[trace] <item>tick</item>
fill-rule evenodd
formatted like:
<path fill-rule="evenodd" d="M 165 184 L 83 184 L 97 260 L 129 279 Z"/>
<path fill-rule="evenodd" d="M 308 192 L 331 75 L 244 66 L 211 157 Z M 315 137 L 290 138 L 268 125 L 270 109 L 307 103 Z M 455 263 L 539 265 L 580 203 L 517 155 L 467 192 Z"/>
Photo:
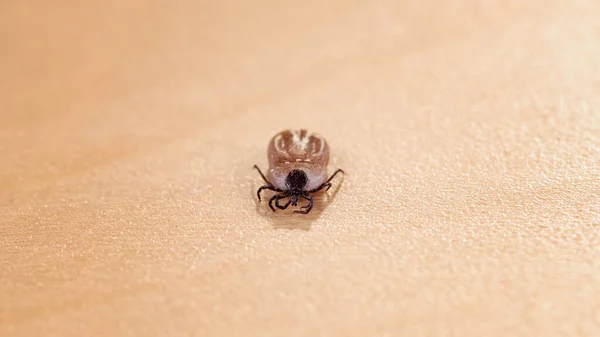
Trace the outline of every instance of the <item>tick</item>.
<path fill-rule="evenodd" d="M 327 167 L 329 160 L 329 146 L 323 137 L 314 133 L 310 133 L 304 129 L 299 130 L 286 130 L 277 134 L 270 140 L 267 153 L 269 166 L 267 174 L 268 178 L 263 174 L 258 166 L 253 165 L 267 184 L 257 189 L 257 197 L 261 202 L 261 192 L 265 189 L 278 192 L 269 199 L 269 207 L 274 211 L 273 202 L 278 209 L 285 210 L 289 205 L 296 206 L 300 198 L 308 199 L 308 204 L 295 211 L 295 213 L 308 214 L 313 207 L 313 199 L 312 194 L 326 188 L 326 192 L 332 185 L 330 181 L 339 173 L 345 174 L 343 170 L 338 169 L 327 179 Z M 281 205 L 280 200 L 288 197 L 290 198 L 285 204 Z"/>

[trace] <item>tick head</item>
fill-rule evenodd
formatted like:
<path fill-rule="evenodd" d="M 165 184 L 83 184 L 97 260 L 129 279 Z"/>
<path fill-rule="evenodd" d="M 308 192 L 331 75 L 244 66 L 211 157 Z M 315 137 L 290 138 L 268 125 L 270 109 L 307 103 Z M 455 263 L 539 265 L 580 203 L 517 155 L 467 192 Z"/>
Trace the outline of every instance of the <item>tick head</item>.
<path fill-rule="evenodd" d="M 303 170 L 295 169 L 290 172 L 286 178 L 286 184 L 289 190 L 294 194 L 301 194 L 308 182 L 308 179 L 306 174 Z"/>
<path fill-rule="evenodd" d="M 296 207 L 298 202 L 299 196 L 297 194 L 293 194 L 291 197 L 291 205 L 295 207 L 295 205 Z"/>

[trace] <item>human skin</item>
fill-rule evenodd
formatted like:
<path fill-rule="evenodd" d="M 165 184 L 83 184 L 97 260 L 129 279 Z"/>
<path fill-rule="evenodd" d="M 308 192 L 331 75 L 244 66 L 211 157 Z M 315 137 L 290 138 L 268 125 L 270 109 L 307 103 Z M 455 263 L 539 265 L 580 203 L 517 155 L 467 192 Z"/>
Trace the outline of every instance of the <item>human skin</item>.
<path fill-rule="evenodd" d="M 600 151 L 600 34 L 598 1 L 323 1 L 124 1 L 4 1 L 0 5 L 0 224 L 0 336 L 433 336 L 598 336 L 600 304 L 600 208 L 598 183 Z M 252 166 L 267 167 L 267 144 L 273 135 L 286 128 L 306 128 L 326 137 L 331 153 L 329 171 L 344 169 L 328 192 L 315 195 L 315 206 L 308 215 L 294 214 L 295 208 L 274 212 L 256 198 L 256 190 L 263 182 Z"/>

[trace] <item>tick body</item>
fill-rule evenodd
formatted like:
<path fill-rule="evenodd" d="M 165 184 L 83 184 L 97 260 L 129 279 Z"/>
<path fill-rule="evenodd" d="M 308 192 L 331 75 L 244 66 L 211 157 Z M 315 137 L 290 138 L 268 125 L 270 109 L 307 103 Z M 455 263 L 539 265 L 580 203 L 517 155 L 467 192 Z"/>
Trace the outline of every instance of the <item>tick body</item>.
<path fill-rule="evenodd" d="M 266 189 L 279 192 L 269 200 L 269 207 L 274 211 L 273 203 L 278 208 L 284 210 L 290 205 L 296 206 L 300 198 L 308 199 L 308 203 L 295 213 L 309 214 L 313 206 L 312 194 L 326 188 L 328 190 L 331 186 L 330 181 L 339 173 L 345 173 L 340 169 L 336 170 L 328 179 L 327 174 L 327 167 L 329 160 L 329 147 L 324 138 L 317 134 L 302 129 L 298 130 L 285 130 L 275 135 L 268 144 L 268 155 L 269 168 L 266 177 L 257 166 L 254 166 L 267 184 L 257 189 L 257 198 L 261 201 L 261 192 Z M 285 204 L 281 204 L 280 199 L 290 198 Z"/>

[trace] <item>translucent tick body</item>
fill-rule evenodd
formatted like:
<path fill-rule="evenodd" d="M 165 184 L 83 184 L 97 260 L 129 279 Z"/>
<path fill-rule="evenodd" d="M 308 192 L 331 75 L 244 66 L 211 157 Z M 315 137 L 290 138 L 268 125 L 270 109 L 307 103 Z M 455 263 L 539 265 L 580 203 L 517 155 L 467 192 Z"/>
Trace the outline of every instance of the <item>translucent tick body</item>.
<path fill-rule="evenodd" d="M 258 189 L 257 194 L 259 201 L 261 200 L 260 194 L 265 188 L 280 193 L 273 196 L 269 201 L 270 208 L 274 211 L 273 202 L 278 209 L 286 209 L 290 204 L 296 206 L 300 197 L 307 199 L 309 204 L 301 207 L 301 211 L 294 212 L 306 214 L 313 208 L 312 194 L 325 188 L 329 189 L 332 186 L 330 182 L 336 174 L 343 171 L 338 168 L 331 177 L 327 178 L 327 167 L 329 159 L 329 148 L 324 138 L 316 134 L 311 134 L 306 130 L 288 130 L 280 132 L 271 139 L 268 149 L 269 170 L 266 177 L 256 165 L 254 166 L 267 184 Z M 289 197 L 289 201 L 282 206 L 280 200 Z"/>

